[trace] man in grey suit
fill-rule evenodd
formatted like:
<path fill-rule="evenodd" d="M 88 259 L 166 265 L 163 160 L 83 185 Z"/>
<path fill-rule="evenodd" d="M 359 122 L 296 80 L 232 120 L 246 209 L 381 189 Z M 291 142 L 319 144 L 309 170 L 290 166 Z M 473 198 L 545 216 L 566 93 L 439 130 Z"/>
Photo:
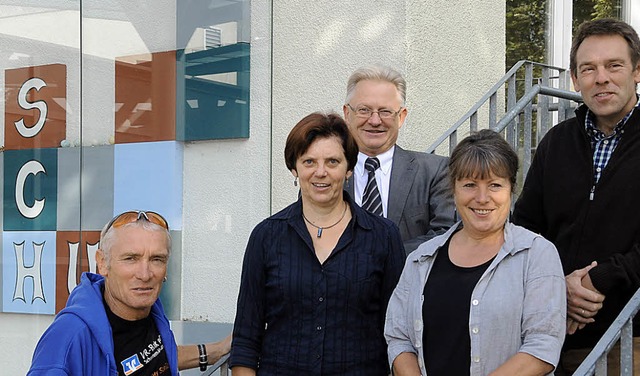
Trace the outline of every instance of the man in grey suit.
<path fill-rule="evenodd" d="M 347 183 L 349 192 L 357 203 L 372 212 L 383 216 L 398 224 L 407 255 L 423 242 L 446 231 L 454 222 L 454 205 L 447 177 L 447 158 L 431 154 L 406 150 L 396 145 L 398 133 L 407 115 L 407 109 L 404 105 L 406 97 L 406 82 L 400 73 L 388 67 L 380 66 L 362 67 L 355 71 L 348 80 L 346 102 L 343 107 L 345 120 L 359 147 L 358 161 L 353 175 Z"/>

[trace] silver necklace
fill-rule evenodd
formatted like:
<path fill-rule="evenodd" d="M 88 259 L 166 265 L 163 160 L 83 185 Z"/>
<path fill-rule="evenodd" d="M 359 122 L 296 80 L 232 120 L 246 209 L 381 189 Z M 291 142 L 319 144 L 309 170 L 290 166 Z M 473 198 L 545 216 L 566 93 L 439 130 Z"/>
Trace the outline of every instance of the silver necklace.
<path fill-rule="evenodd" d="M 310 225 L 314 227 L 318 230 L 317 233 L 317 238 L 321 238 L 323 230 L 326 229 L 331 228 L 335 226 L 341 222 L 344 218 L 346 214 L 347 208 L 348 205 L 345 202 L 345 207 L 343 212 L 342 215 L 338 221 L 331 225 L 322 227 L 318 226 L 313 223 L 304 215 L 304 211 L 303 210 L 302 215 L 305 221 Z"/>

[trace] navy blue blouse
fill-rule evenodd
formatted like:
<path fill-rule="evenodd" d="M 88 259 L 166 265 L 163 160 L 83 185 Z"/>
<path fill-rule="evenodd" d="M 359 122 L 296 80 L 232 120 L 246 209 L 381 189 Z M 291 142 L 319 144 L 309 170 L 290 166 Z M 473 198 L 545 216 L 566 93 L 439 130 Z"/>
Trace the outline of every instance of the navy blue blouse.
<path fill-rule="evenodd" d="M 387 219 L 370 214 L 355 204 L 345 191 L 345 200 L 350 205 L 352 219 L 329 257 L 321 265 L 315 254 L 311 237 L 303 221 L 301 199 L 257 225 L 250 237 L 244 257 L 229 366 L 243 366 L 257 369 L 259 375 L 350 375 L 385 376 L 389 374 L 385 340 L 383 335 L 385 314 L 388 301 L 402 272 L 405 256 L 401 238 L 397 226 Z"/>

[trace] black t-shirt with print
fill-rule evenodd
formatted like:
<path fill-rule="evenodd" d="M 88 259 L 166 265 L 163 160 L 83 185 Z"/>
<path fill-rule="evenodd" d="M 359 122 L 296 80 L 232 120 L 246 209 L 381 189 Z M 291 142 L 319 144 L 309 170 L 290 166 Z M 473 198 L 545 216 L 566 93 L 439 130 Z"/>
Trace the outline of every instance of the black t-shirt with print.
<path fill-rule="evenodd" d="M 115 349 L 114 353 L 119 376 L 155 376 L 170 375 L 171 373 L 161 336 L 154 321 L 151 316 L 140 320 L 132 321 L 123 319 L 112 313 L 105 302 L 105 309 L 112 328 L 114 344 Z"/>

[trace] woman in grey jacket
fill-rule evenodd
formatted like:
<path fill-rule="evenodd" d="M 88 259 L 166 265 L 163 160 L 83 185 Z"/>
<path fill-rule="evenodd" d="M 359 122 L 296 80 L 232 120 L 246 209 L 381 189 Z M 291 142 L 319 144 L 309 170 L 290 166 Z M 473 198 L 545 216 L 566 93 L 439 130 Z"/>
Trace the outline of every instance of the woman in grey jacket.
<path fill-rule="evenodd" d="M 544 375 L 552 372 L 557 364 L 565 332 L 566 319 L 565 282 L 560 260 L 552 243 L 521 227 L 508 223 L 518 164 L 517 155 L 500 135 L 490 130 L 483 130 L 464 139 L 454 150 L 450 158 L 449 172 L 457 212 L 462 220 L 444 234 L 424 243 L 408 257 L 402 275 L 389 303 L 386 318 L 385 335 L 388 345 L 389 360 L 395 375 Z"/>

